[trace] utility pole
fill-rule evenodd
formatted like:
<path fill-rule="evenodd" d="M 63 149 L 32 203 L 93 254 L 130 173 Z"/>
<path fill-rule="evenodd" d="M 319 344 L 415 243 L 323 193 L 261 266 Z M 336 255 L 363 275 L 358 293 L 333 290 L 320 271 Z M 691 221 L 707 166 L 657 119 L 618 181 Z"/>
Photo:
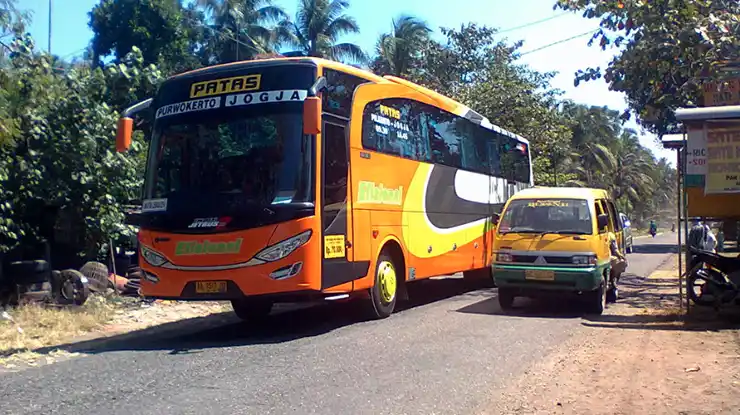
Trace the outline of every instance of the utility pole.
<path fill-rule="evenodd" d="M 47 51 L 50 56 L 51 54 L 51 50 L 52 28 L 52 0 L 49 0 L 49 5 L 48 10 L 49 8 L 48 25 L 48 42 Z"/>

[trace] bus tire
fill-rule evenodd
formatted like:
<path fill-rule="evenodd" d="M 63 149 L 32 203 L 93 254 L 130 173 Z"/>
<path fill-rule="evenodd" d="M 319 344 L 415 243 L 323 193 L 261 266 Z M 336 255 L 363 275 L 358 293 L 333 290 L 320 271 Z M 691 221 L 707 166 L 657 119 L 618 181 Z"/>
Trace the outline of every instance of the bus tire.
<path fill-rule="evenodd" d="M 265 319 L 271 312 L 274 302 L 267 300 L 248 299 L 236 300 L 231 300 L 232 307 L 237 317 L 244 321 L 253 322 Z"/>
<path fill-rule="evenodd" d="M 393 258 L 389 253 L 387 249 L 383 249 L 380 254 L 376 263 L 374 282 L 373 286 L 370 290 L 370 305 L 369 309 L 371 318 L 376 319 L 381 319 L 389 317 L 394 311 L 398 296 L 399 276 L 399 272 L 398 261 Z"/>

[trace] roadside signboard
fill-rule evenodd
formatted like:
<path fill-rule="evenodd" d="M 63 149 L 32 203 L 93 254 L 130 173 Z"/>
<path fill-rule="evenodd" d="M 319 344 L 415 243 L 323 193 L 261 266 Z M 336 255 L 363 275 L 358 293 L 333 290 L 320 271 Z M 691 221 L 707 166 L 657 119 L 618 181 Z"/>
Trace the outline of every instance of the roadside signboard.
<path fill-rule="evenodd" d="M 736 127 L 730 128 L 707 128 L 706 133 L 706 169 L 705 194 L 730 193 L 740 193 L 740 128 Z"/>

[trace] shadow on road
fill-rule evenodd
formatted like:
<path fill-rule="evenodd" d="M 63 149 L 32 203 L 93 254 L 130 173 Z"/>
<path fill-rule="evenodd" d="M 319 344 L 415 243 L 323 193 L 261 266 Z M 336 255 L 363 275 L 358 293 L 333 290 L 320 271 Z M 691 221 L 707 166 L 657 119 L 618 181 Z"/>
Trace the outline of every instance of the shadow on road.
<path fill-rule="evenodd" d="M 493 297 L 481 301 L 461 308 L 456 311 L 461 313 L 517 317 L 538 318 L 552 318 L 556 319 L 571 318 L 581 318 L 584 314 L 583 307 L 577 298 L 552 298 L 532 299 L 521 297 L 516 298 L 514 305 L 514 309 L 505 311 L 500 308 L 497 297 Z"/>
<path fill-rule="evenodd" d="M 633 253 L 638 254 L 659 254 L 676 253 L 678 252 L 676 244 L 660 244 L 656 243 L 654 244 L 646 244 L 634 245 L 633 249 Z"/>
<path fill-rule="evenodd" d="M 620 296 L 617 307 L 624 305 L 625 312 L 608 313 L 598 316 L 585 316 L 582 324 L 587 327 L 598 328 L 652 330 L 705 331 L 711 331 L 732 330 L 740 328 L 740 308 L 733 306 L 728 306 L 716 313 L 712 307 L 700 307 L 692 305 L 690 314 L 683 313 L 679 306 L 679 292 L 676 278 L 646 278 L 630 274 L 626 274 L 620 282 Z"/>
<path fill-rule="evenodd" d="M 111 337 L 73 343 L 35 350 L 39 353 L 46 353 L 58 349 L 73 352 L 93 354 L 118 351 L 170 350 L 170 354 L 192 353 L 202 349 L 261 344 L 272 344 L 321 335 L 343 327 L 355 324 L 371 324 L 360 301 L 348 301 L 307 305 L 280 304 L 269 318 L 259 323 L 243 322 L 230 312 L 178 321 Z M 480 284 L 472 284 L 459 278 L 447 278 L 419 281 L 408 285 L 410 300 L 400 302 L 394 315 L 401 314 L 414 308 L 461 295 L 490 296 L 490 291 Z"/>

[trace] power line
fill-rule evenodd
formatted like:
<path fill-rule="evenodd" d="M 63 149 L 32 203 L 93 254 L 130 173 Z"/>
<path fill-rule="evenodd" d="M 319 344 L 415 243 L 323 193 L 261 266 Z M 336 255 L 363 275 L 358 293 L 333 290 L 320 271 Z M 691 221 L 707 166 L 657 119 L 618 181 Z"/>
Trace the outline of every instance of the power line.
<path fill-rule="evenodd" d="M 519 26 L 512 27 L 507 29 L 497 31 L 496 35 L 509 32 L 525 28 L 532 26 L 552 20 L 563 16 L 570 13 L 566 11 L 562 13 L 542 19 L 524 24 Z"/>
<path fill-rule="evenodd" d="M 544 46 L 527 51 L 524 52 L 519 55 L 521 57 L 553 46 L 573 40 L 584 36 L 589 35 L 596 33 L 600 29 L 592 29 L 590 31 L 564 39 L 545 45 Z"/>

